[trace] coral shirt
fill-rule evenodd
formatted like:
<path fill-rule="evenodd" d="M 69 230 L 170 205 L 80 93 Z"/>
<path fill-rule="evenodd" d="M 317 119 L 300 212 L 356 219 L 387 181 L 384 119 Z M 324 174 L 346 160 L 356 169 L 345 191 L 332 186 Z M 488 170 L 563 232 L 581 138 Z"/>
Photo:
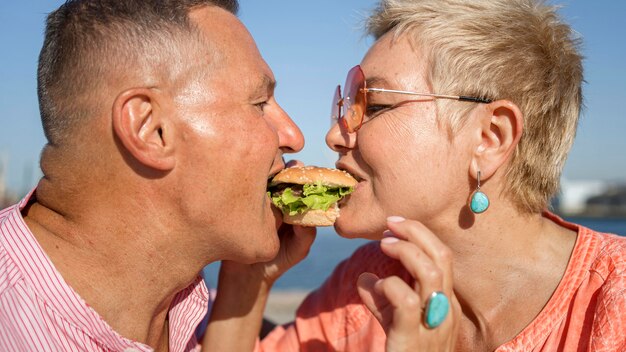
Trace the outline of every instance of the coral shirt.
<path fill-rule="evenodd" d="M 31 198 L 30 194 L 17 205 L 0 211 L 0 351 L 152 351 L 152 347 L 123 337 L 111 328 L 63 279 L 28 228 L 20 212 Z M 170 351 L 187 351 L 200 350 L 194 332 L 207 310 L 209 297 L 207 287 L 199 276 L 195 282 L 176 295 L 169 312 Z"/>
<path fill-rule="evenodd" d="M 512 351 L 626 351 L 626 238 L 613 235 L 595 232 L 587 228 L 566 222 L 551 214 L 544 215 L 560 225 L 578 232 L 576 243 L 565 273 L 554 294 L 536 318 L 512 340 L 497 348 L 497 352 Z M 295 322 L 275 329 L 262 342 L 259 349 L 265 351 L 384 351 L 385 334 L 378 322 L 361 302 L 356 289 L 356 282 L 359 275 L 366 271 L 375 273 L 381 277 L 396 275 L 410 283 L 411 278 L 402 265 L 381 253 L 377 241 L 358 248 L 351 258 L 341 263 L 321 287 L 308 296 L 297 311 Z"/>

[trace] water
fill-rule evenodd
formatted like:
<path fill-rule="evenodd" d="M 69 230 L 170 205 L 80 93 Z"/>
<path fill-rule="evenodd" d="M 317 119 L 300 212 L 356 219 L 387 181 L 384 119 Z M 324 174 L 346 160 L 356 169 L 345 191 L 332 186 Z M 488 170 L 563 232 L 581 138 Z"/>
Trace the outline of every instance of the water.
<path fill-rule="evenodd" d="M 284 290 L 310 290 L 319 286 L 339 262 L 350 256 L 355 249 L 368 242 L 361 239 L 345 239 L 337 235 L 332 228 L 318 228 L 318 234 L 307 258 L 290 270 L 274 284 L 274 288 Z M 566 220 L 603 232 L 608 232 L 626 236 L 626 219 L 603 219 L 581 218 L 569 218 Z M 219 264 L 209 265 L 205 270 L 205 276 L 211 287 L 216 287 Z"/>

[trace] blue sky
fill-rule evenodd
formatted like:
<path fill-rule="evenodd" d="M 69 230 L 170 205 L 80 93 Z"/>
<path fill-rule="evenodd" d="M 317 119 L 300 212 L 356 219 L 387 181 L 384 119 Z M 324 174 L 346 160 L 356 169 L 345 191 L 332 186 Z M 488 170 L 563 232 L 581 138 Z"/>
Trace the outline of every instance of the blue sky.
<path fill-rule="evenodd" d="M 334 164 L 335 156 L 324 144 L 324 135 L 329 125 L 328 114 L 332 90 L 339 83 L 343 83 L 347 70 L 360 61 L 372 41 L 362 35 L 361 26 L 365 13 L 377 3 L 373 0 L 319 0 L 315 1 L 241 0 L 240 17 L 254 36 L 263 55 L 272 68 L 278 81 L 277 99 L 301 128 L 306 137 L 306 148 L 295 156 L 308 164 L 330 166 Z M 564 176 L 569 179 L 626 180 L 626 112 L 622 106 L 626 101 L 626 20 L 626 1 L 612 1 L 564 0 L 552 3 L 562 4 L 561 14 L 583 38 L 586 76 L 585 95 L 586 110 L 583 115 L 576 141 L 565 168 Z M 36 183 L 39 153 L 45 142 L 40 125 L 36 95 L 36 61 L 41 45 L 45 15 L 60 5 L 62 1 L 44 0 L 0 1 L 0 158 L 9 158 L 8 179 L 9 186 L 20 191 Z"/>

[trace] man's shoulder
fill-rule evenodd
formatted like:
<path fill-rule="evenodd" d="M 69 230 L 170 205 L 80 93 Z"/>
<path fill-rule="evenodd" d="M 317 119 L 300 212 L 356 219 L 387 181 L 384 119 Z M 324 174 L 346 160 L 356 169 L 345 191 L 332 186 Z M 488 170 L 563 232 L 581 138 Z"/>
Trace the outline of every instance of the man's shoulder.
<path fill-rule="evenodd" d="M 4 224 L 3 223 L 8 217 L 11 212 L 15 211 L 16 205 L 12 205 L 0 210 L 0 225 Z"/>
<path fill-rule="evenodd" d="M 0 241 L 0 299 L 1 299 L 11 292 L 17 283 L 23 279 L 23 276 L 19 268 L 13 261 L 11 257 L 7 251 L 7 249 L 4 245 L 4 241 Z M 0 236 L 2 236 L 1 232 Z"/>

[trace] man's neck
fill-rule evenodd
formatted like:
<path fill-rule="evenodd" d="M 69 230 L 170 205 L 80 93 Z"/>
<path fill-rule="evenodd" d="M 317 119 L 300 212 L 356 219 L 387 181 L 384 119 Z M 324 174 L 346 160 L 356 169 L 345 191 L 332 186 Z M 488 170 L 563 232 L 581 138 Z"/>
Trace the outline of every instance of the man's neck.
<path fill-rule="evenodd" d="M 144 215 L 133 214 L 133 209 L 125 209 L 123 201 L 109 201 L 100 206 L 94 206 L 91 211 L 84 211 L 78 214 L 50 208 L 37 201 L 24 209 L 24 219 L 38 241 L 64 279 L 112 328 L 123 336 L 153 346 L 167 346 L 167 326 L 166 321 L 169 308 L 176 294 L 194 281 L 202 267 L 193 268 L 193 263 L 185 262 L 182 255 L 174 256 L 185 251 L 168 248 L 158 240 L 170 236 L 165 228 L 157 228 L 140 220 L 149 218 L 147 208 L 138 207 Z"/>

